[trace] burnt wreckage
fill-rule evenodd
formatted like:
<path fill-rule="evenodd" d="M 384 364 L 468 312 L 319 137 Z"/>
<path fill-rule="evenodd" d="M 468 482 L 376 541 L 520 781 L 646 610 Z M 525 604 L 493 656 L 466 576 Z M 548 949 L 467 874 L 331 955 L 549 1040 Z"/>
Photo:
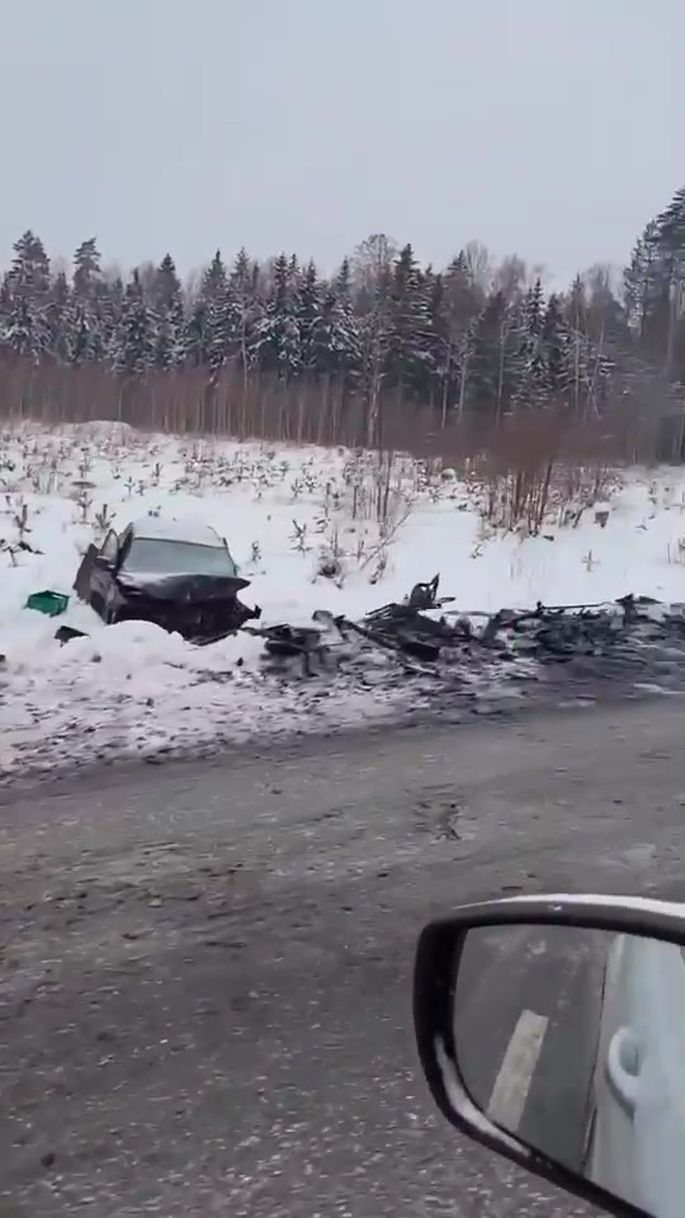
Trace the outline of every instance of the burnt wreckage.
<path fill-rule="evenodd" d="M 491 614 L 449 609 L 455 598 L 438 596 L 439 576 L 427 583 L 416 585 L 403 603 L 391 603 L 369 613 L 360 622 L 318 611 L 310 627 L 296 627 L 285 624 L 264 627 L 244 626 L 244 631 L 261 636 L 272 665 L 286 667 L 299 657 L 306 676 L 332 668 L 351 671 L 356 661 L 361 667 L 374 649 L 392 657 L 405 676 L 431 675 L 449 683 L 452 677 L 460 680 L 467 670 L 474 675 L 494 664 L 515 679 L 527 662 L 561 673 L 565 665 L 567 672 L 601 678 L 641 674 L 659 678 L 665 685 L 681 687 L 685 678 L 685 604 L 664 605 L 650 597 L 627 595 L 612 603 L 548 607 L 540 603 L 526 611 L 503 609 Z"/>
<path fill-rule="evenodd" d="M 190 642 L 209 643 L 235 632 L 246 622 L 261 617 L 261 609 L 250 609 L 238 599 L 238 593 L 249 586 L 249 581 L 240 577 L 226 542 L 211 528 L 176 525 L 151 517 L 129 525 L 120 535 L 111 530 L 101 547 L 90 546 L 77 573 L 74 588 L 81 599 L 90 604 L 107 624 L 130 620 L 144 620 L 179 633 Z"/>

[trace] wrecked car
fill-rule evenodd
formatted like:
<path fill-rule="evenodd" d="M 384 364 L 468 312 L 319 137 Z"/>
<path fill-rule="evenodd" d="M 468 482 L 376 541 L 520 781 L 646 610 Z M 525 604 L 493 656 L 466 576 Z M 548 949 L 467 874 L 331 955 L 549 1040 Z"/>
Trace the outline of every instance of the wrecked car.
<path fill-rule="evenodd" d="M 210 527 L 166 522 L 150 517 L 129 525 L 119 535 L 111 529 L 100 548 L 90 545 L 77 573 L 74 588 L 80 598 L 91 606 L 108 625 L 130 619 L 151 622 L 168 631 L 179 632 L 188 642 L 209 643 L 235 632 L 246 621 L 260 617 L 261 609 L 249 609 L 238 598 L 238 592 L 249 586 L 249 581 L 240 577 L 225 540 Z"/>

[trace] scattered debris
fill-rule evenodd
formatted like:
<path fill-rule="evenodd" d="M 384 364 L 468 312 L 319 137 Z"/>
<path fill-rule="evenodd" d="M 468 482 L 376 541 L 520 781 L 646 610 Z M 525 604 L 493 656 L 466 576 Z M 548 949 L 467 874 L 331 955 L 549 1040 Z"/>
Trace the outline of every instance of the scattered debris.
<path fill-rule="evenodd" d="M 267 656 L 279 658 L 301 657 L 303 673 L 307 676 L 314 676 L 311 663 L 313 656 L 323 661 L 329 650 L 322 642 L 322 629 L 314 627 L 294 627 L 284 624 L 261 628 L 243 626 L 243 631 L 263 638 Z"/>
<path fill-rule="evenodd" d="M 659 603 L 656 599 L 648 596 L 639 596 L 635 598 L 632 593 L 617 599 L 616 603 L 623 607 L 625 622 L 633 622 L 645 615 L 645 607 L 651 605 L 658 605 Z M 643 612 L 641 616 L 638 606 L 643 606 Z"/>
<path fill-rule="evenodd" d="M 419 583 L 414 586 L 408 598 L 408 607 L 412 609 L 421 610 L 431 609 L 436 607 L 437 592 L 439 584 L 439 574 L 437 574 L 430 583 Z"/>
<path fill-rule="evenodd" d="M 55 633 L 54 638 L 63 645 L 77 638 L 82 638 L 89 637 L 87 633 L 67 625 L 61 625 Z"/>
<path fill-rule="evenodd" d="M 67 610 L 70 596 L 50 590 L 30 594 L 27 600 L 25 607 L 42 613 L 51 617 L 59 616 Z"/>
<path fill-rule="evenodd" d="M 317 574 L 324 578 L 331 580 L 336 580 L 341 578 L 343 574 L 342 564 L 338 558 L 326 553 L 321 556 L 317 569 Z"/>

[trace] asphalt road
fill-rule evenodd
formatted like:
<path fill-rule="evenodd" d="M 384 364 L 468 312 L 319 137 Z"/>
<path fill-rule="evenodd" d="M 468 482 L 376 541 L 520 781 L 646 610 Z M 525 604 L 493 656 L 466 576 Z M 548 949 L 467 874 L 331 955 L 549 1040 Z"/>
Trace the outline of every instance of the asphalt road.
<path fill-rule="evenodd" d="M 417 1067 L 410 1022 L 410 982 L 415 938 L 423 922 L 458 902 L 522 890 L 623 891 L 683 897 L 685 781 L 682 764 L 683 703 L 663 700 L 620 708 L 559 713 L 555 716 L 305 742 L 296 750 L 195 765 L 144 766 L 4 799 L 0 812 L 0 927 L 5 965 L 0 986 L 0 1215 L 4 1218 L 43 1218 L 54 1215 L 268 1218 L 422 1218 L 575 1214 L 591 1212 L 452 1132 L 433 1111 Z"/>

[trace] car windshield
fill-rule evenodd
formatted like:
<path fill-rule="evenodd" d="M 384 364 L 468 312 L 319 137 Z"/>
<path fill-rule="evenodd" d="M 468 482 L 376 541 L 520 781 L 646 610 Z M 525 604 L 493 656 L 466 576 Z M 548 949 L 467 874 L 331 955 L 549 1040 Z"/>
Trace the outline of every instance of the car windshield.
<path fill-rule="evenodd" d="M 132 543 L 121 570 L 127 573 L 165 576 L 202 575 L 234 577 L 238 574 L 235 565 L 226 547 L 198 544 L 180 541 L 136 538 Z"/>

